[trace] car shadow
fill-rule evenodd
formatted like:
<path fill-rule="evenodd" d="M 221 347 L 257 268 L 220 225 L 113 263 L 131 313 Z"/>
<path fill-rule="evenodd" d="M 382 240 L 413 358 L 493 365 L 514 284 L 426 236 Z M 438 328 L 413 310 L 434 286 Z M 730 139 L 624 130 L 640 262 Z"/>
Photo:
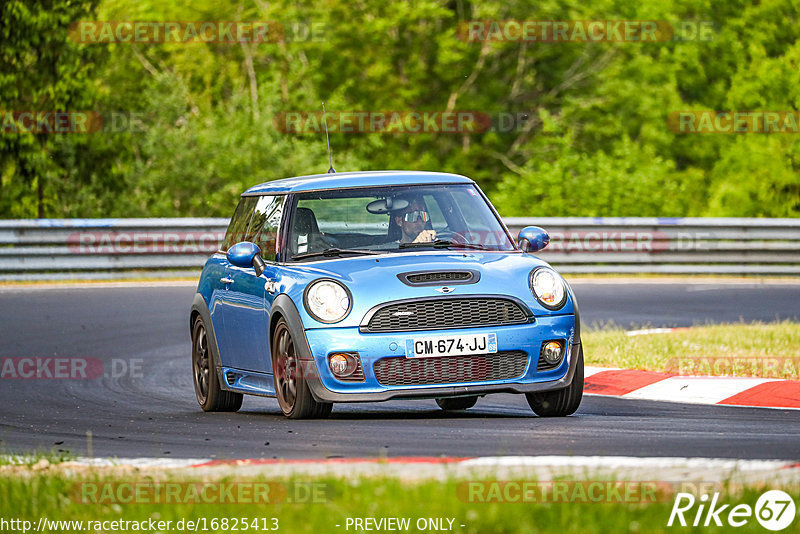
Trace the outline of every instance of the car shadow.
<path fill-rule="evenodd" d="M 395 409 L 388 409 L 380 410 L 372 408 L 364 410 L 354 410 L 350 408 L 339 409 L 335 408 L 326 420 L 345 420 L 349 421 L 370 420 L 425 420 L 460 419 L 464 420 L 477 419 L 501 419 L 536 418 L 535 414 L 517 413 L 511 412 L 501 413 L 492 411 L 476 409 L 471 410 L 447 412 L 439 409 L 423 410 Z M 266 410 L 239 410 L 240 415 L 286 419 L 278 409 L 268 409 Z"/>

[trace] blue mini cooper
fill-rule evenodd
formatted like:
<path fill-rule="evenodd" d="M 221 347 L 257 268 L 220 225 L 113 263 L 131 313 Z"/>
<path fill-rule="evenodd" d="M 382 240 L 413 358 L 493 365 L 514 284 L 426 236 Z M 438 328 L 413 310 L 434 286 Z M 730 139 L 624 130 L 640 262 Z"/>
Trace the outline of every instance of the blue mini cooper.
<path fill-rule="evenodd" d="M 532 410 L 540 416 L 566 416 L 576 411 L 582 399 L 583 367 L 579 314 L 574 295 L 562 277 L 546 263 L 530 254 L 548 245 L 548 233 L 534 226 L 521 230 L 516 243 L 488 200 L 473 180 L 459 175 L 429 172 L 383 171 L 324 174 L 271 181 L 248 189 L 242 195 L 219 251 L 205 263 L 190 313 L 194 386 L 199 405 L 206 411 L 237 411 L 245 394 L 275 397 L 288 418 L 316 418 L 329 416 L 333 403 L 379 401 L 397 398 L 432 398 L 445 410 L 463 410 L 474 406 L 479 396 L 494 393 L 524 393 Z"/>

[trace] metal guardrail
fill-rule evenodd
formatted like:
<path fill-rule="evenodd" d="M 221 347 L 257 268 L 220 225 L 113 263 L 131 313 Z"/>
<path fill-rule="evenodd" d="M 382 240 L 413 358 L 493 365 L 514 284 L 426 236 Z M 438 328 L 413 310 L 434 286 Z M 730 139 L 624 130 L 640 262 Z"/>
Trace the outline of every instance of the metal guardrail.
<path fill-rule="evenodd" d="M 217 250 L 224 236 L 229 220 L 224 218 L 134 218 L 128 219 L 68 219 L 0 220 L 0 280 L 45 280 L 79 278 L 114 278 L 140 276 L 146 270 L 146 276 L 195 276 L 211 254 Z"/>
<path fill-rule="evenodd" d="M 800 275 L 800 219 L 666 218 L 505 218 L 506 223 L 514 235 L 524 226 L 533 225 L 544 227 L 551 235 L 550 246 L 536 254 L 566 273 L 772 274 L 777 275 Z M 223 218 L 167 218 L 163 219 L 76 219 L 0 220 L 0 279 L 116 278 L 148 271 L 147 276 L 195 275 L 223 238 L 228 220 Z"/>
<path fill-rule="evenodd" d="M 545 228 L 551 235 L 551 244 L 538 255 L 555 266 L 562 272 L 579 273 L 751 274 L 800 275 L 800 219 L 710 218 L 577 218 L 505 218 L 505 222 L 514 234 L 524 226 L 532 224 Z"/>

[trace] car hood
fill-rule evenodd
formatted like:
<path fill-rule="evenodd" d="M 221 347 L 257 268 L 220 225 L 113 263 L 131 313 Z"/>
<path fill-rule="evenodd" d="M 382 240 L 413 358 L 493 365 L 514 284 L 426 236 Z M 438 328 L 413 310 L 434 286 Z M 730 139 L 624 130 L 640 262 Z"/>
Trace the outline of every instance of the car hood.
<path fill-rule="evenodd" d="M 377 256 L 363 256 L 339 258 L 306 264 L 286 264 L 284 274 L 278 281 L 281 291 L 287 293 L 295 302 L 304 319 L 305 327 L 347 327 L 358 326 L 368 311 L 375 306 L 391 301 L 407 299 L 440 297 L 444 294 L 436 290 L 444 286 L 452 289 L 448 296 L 487 295 L 513 297 L 525 303 L 535 315 L 551 315 L 573 313 L 573 299 L 571 293 L 565 307 L 555 312 L 542 307 L 531 294 L 528 281 L 529 273 L 535 268 L 549 265 L 545 262 L 529 254 L 516 253 L 484 252 L 429 251 L 413 253 L 400 253 Z M 324 325 L 313 320 L 307 313 L 303 304 L 303 291 L 308 284 L 318 278 L 332 278 L 344 284 L 352 294 L 352 310 L 344 320 L 334 325 Z M 476 283 L 462 284 L 450 282 L 427 286 L 410 286 L 401 280 L 398 275 L 418 271 L 445 271 L 450 270 L 472 270 L 480 272 L 480 278 Z"/>

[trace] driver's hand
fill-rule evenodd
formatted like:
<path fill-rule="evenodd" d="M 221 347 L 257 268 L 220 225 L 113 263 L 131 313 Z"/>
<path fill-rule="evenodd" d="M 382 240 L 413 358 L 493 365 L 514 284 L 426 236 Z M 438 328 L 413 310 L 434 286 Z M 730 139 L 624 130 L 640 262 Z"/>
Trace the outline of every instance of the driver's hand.
<path fill-rule="evenodd" d="M 436 232 L 433 230 L 424 230 L 413 240 L 414 243 L 418 243 L 433 242 L 436 237 Z"/>

